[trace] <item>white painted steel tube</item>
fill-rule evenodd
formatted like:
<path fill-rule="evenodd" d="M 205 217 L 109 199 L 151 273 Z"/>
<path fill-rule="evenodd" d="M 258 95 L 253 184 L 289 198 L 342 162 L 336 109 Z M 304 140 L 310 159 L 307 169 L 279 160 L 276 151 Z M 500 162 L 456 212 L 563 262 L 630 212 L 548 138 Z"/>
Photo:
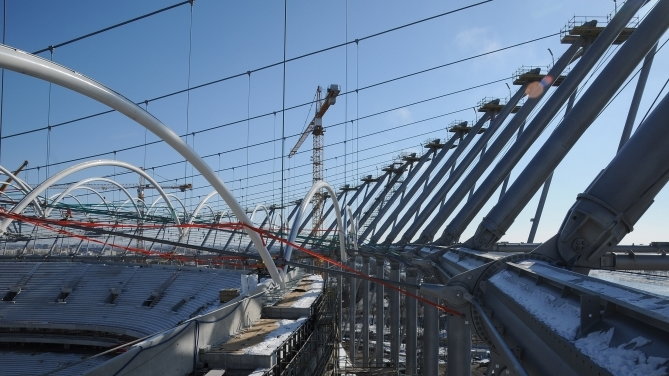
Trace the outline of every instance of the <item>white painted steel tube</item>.
<path fill-rule="evenodd" d="M 291 229 L 288 240 L 290 243 L 294 243 L 299 229 L 302 216 L 314 195 L 321 189 L 326 189 L 332 198 L 337 222 L 340 247 L 340 262 L 346 262 L 346 242 L 345 229 L 341 213 L 341 209 L 334 190 L 326 181 L 317 181 L 312 187 L 303 200 L 295 216 L 294 223 Z M 292 252 L 292 248 L 289 244 L 286 248 L 284 257 L 288 262 L 290 260 Z"/>
<path fill-rule="evenodd" d="M 0 67 L 48 81 L 80 93 L 107 105 L 134 120 L 163 140 L 185 158 L 212 186 L 221 196 L 236 216 L 238 220 L 250 226 L 250 221 L 242 208 L 224 184 L 207 164 L 173 131 L 153 116 L 126 98 L 101 84 L 79 73 L 39 57 L 4 45 L 0 45 Z M 264 245 L 259 234 L 249 228 L 245 229 L 258 251 L 273 280 L 283 288 L 285 285 L 270 254 Z"/>

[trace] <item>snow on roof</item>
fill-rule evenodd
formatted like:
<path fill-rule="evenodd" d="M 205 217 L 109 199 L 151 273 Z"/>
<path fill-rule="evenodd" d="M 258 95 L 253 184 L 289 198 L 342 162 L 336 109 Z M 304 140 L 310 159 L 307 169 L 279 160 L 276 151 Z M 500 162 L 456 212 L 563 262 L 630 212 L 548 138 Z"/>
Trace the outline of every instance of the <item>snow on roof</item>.
<path fill-rule="evenodd" d="M 614 301 L 618 304 L 637 307 L 650 311 L 660 319 L 664 321 L 669 321 L 669 300 L 666 298 L 647 293 L 630 287 L 624 286 L 620 283 L 594 279 L 590 279 L 581 275 L 539 262 L 527 261 L 515 264 L 528 270 L 540 273 L 542 276 L 546 276 L 564 282 L 569 282 L 574 285 L 605 297 L 609 300 Z"/>
<path fill-rule="evenodd" d="M 537 285 L 534 281 L 518 277 L 516 273 L 504 269 L 489 279 L 490 283 L 521 304 L 527 311 L 552 330 L 571 342 L 596 363 L 616 375 L 639 375 L 645 376 L 666 375 L 668 370 L 665 365 L 669 358 L 647 356 L 640 348 L 651 342 L 643 337 L 637 337 L 618 346 L 611 346 L 614 328 L 604 331 L 594 332 L 582 338 L 577 338 L 580 322 L 580 305 L 576 302 L 561 298 L 558 292 L 542 285 Z M 567 281 L 607 297 L 650 310 L 662 315 L 668 315 L 667 300 L 603 281 L 594 280 L 538 262 L 524 261 L 516 265 L 562 281 Z"/>
<path fill-rule="evenodd" d="M 295 320 L 280 320 L 277 322 L 279 326 L 275 329 L 268 333 L 262 341 L 258 343 L 243 349 L 241 353 L 252 355 L 266 355 L 271 353 L 274 351 L 294 333 L 299 327 L 305 323 L 306 319 L 305 317 Z"/>
<path fill-rule="evenodd" d="M 264 368 L 260 368 L 253 371 L 253 372 L 248 375 L 249 376 L 263 376 L 271 369 Z"/>
<path fill-rule="evenodd" d="M 580 306 L 573 302 L 565 299 L 561 299 L 558 293 L 535 283 L 529 280 L 517 278 L 517 275 L 507 270 L 503 270 L 491 277 L 488 281 L 510 297 L 522 304 L 526 310 L 554 331 L 563 337 L 572 340 L 576 337 L 580 324 Z"/>
<path fill-rule="evenodd" d="M 658 295 L 669 297 L 669 276 L 666 271 L 662 271 L 642 273 L 631 272 L 602 270 L 591 270 L 589 276 L 631 287 Z"/>
<path fill-rule="evenodd" d="M 667 374 L 667 368 L 665 364 L 669 359 L 660 357 L 647 356 L 643 351 L 637 349 L 651 342 L 643 337 L 637 337 L 628 342 L 615 347 L 611 347 L 610 343 L 614 333 L 614 327 L 608 330 L 590 333 L 589 335 L 573 342 L 584 354 L 594 360 L 597 364 L 606 369 L 615 375 L 638 376 L 659 376 Z"/>
<path fill-rule="evenodd" d="M 322 276 L 318 275 L 312 275 L 302 281 L 307 283 L 310 282 L 312 283 L 306 285 L 302 284 L 299 286 L 307 291 L 294 301 L 289 307 L 302 308 L 306 308 L 311 307 L 318 297 L 322 294 L 324 283 Z"/>
<path fill-rule="evenodd" d="M 484 264 L 485 263 L 481 261 L 470 257 L 464 257 L 459 253 L 448 251 L 441 256 L 447 260 L 460 266 L 467 269 L 474 269 Z"/>

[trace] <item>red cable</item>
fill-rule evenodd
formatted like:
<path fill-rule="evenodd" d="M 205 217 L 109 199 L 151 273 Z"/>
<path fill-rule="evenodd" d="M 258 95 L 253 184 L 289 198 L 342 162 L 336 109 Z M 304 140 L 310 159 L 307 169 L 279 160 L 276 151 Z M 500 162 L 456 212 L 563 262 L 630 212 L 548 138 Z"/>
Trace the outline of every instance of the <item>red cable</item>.
<path fill-rule="evenodd" d="M 199 260 L 194 256 L 186 256 L 146 250 L 133 247 L 107 243 L 62 229 L 55 228 L 51 225 L 65 226 L 74 224 L 78 226 L 93 228 L 101 227 L 124 228 L 141 228 L 148 229 L 166 227 L 174 228 L 231 229 L 239 229 L 246 228 L 258 233 L 261 237 L 272 239 L 305 253 L 315 258 L 338 267 L 356 275 L 360 278 L 379 284 L 385 287 L 399 292 L 404 295 L 415 299 L 421 302 L 435 307 L 443 312 L 464 317 L 463 313 L 420 296 L 382 280 L 367 275 L 340 262 L 275 235 L 269 231 L 239 222 L 234 222 L 211 224 L 150 225 L 109 224 L 63 220 L 56 220 L 33 218 L 0 209 L 0 216 L 6 217 L 25 222 L 65 235 L 99 244 L 104 244 L 131 252 L 149 256 L 156 256 L 166 259 L 186 262 L 205 263 L 204 260 Z M 245 259 L 245 256 L 219 256 L 212 262 L 216 265 L 233 265 L 238 266 L 238 264 L 225 263 L 217 260 Z M 263 264 L 255 264 L 250 267 L 258 267 Z"/>

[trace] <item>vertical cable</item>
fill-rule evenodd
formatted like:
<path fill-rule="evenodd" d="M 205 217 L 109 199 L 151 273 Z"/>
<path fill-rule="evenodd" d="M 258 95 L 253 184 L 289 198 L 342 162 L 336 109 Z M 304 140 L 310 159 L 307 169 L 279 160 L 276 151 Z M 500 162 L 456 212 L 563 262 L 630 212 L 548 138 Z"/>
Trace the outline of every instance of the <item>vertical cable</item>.
<path fill-rule="evenodd" d="M 249 193 L 248 195 L 249 187 L 249 160 L 250 138 L 250 110 L 251 88 L 251 72 L 249 71 L 247 72 L 248 78 L 247 105 L 247 124 L 246 147 L 246 174 L 245 185 L 244 189 L 246 198 L 245 205 L 248 209 L 249 206 L 248 199 Z"/>
<path fill-rule="evenodd" d="M 344 145 L 344 184 L 346 185 L 348 182 L 347 168 L 348 158 L 347 159 L 348 153 L 347 145 L 348 137 L 347 127 L 348 121 L 348 94 L 345 98 L 345 113 L 344 128 L 345 132 Z M 345 48 L 345 86 L 342 90 L 347 93 L 348 87 L 348 44 L 343 48 Z M 348 0 L 345 0 L 345 42 L 349 41 L 348 40 Z"/>
<path fill-rule="evenodd" d="M 283 213 L 285 203 L 284 185 L 285 153 L 285 114 L 286 92 L 286 57 L 287 35 L 287 0 L 284 0 L 284 13 L 283 58 L 282 95 L 282 130 L 281 135 L 282 139 L 281 148 L 281 209 Z M 281 250 L 283 250 L 283 243 L 280 244 Z"/>
<path fill-rule="evenodd" d="M 359 170 L 359 117 L 360 119 L 359 112 L 359 42 L 356 38 L 355 42 L 356 48 L 356 104 L 356 110 L 355 127 L 354 131 L 355 135 L 355 157 L 356 179 L 360 179 Z"/>
<path fill-rule="evenodd" d="M 145 128 L 143 151 L 144 151 L 142 169 L 146 169 L 147 151 L 147 142 L 148 132 L 148 128 Z M 149 104 L 148 100 L 145 100 L 144 103 L 145 107 L 145 111 L 148 112 L 148 104 Z"/>
<path fill-rule="evenodd" d="M 277 122 L 276 113 L 275 111 L 273 114 L 273 137 L 272 139 L 274 140 L 273 145 L 272 171 L 272 204 L 276 204 L 275 193 L 276 163 L 276 126 Z"/>
<path fill-rule="evenodd" d="M 2 138 L 3 118 L 4 96 L 4 79 L 5 69 L 0 69 L 0 165 L 2 162 Z M 2 38 L 2 44 L 4 45 L 6 41 L 6 0 L 3 0 L 3 15 Z"/>
<path fill-rule="evenodd" d="M 48 179 L 49 175 L 50 156 L 51 150 L 51 133 L 52 129 L 50 121 L 51 109 L 51 104 L 52 88 L 53 84 L 49 81 L 48 90 L 47 118 L 47 128 L 46 151 L 45 179 Z M 53 48 L 49 48 L 50 54 L 50 61 L 53 61 Z M 45 201 L 48 196 L 48 189 L 44 191 Z"/>
<path fill-rule="evenodd" d="M 188 49 L 187 70 L 186 111 L 186 135 L 185 133 L 186 142 L 188 145 L 188 140 L 190 113 L 190 99 L 191 77 L 192 48 L 192 35 L 193 13 L 193 2 L 190 3 L 188 34 Z M 184 159 L 184 184 L 188 184 L 187 178 L 188 174 L 187 172 L 189 164 Z M 193 174 L 191 174 L 191 185 L 193 182 Z M 193 135 L 193 143 L 194 141 L 194 133 Z M 188 193 L 184 193 L 185 197 Z M 194 144 L 193 147 L 194 150 Z"/>

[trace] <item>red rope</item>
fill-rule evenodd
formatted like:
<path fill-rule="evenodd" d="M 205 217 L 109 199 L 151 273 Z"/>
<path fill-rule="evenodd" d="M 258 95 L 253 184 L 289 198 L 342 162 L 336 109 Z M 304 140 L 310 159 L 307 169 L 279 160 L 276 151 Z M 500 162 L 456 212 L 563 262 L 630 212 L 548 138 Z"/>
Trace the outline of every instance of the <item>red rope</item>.
<path fill-rule="evenodd" d="M 178 228 L 225 229 L 233 229 L 237 230 L 247 228 L 259 234 L 263 240 L 267 238 L 282 243 L 322 261 L 347 271 L 361 278 L 399 292 L 404 295 L 415 299 L 421 302 L 435 307 L 443 312 L 463 317 L 463 313 L 418 295 L 380 279 L 372 277 L 340 262 L 278 236 L 269 231 L 240 222 L 234 222 L 210 224 L 151 225 L 134 225 L 130 224 L 83 222 L 67 220 L 57 220 L 29 217 L 19 214 L 8 212 L 0 208 L 0 216 L 29 223 L 49 230 L 64 235 L 125 250 L 131 252 L 148 256 L 156 256 L 165 259 L 183 262 L 194 262 L 198 264 L 208 263 L 207 261 L 198 259 L 194 256 L 187 256 L 147 250 L 128 246 L 106 243 L 89 237 L 53 227 L 73 225 L 92 228 L 106 227 L 117 228 L 132 228 L 155 229 L 163 227 Z M 225 263 L 219 260 L 247 259 L 243 256 L 220 256 L 211 261 L 214 265 L 240 265 L 236 264 Z M 263 264 L 256 264 L 249 267 L 261 267 Z"/>

